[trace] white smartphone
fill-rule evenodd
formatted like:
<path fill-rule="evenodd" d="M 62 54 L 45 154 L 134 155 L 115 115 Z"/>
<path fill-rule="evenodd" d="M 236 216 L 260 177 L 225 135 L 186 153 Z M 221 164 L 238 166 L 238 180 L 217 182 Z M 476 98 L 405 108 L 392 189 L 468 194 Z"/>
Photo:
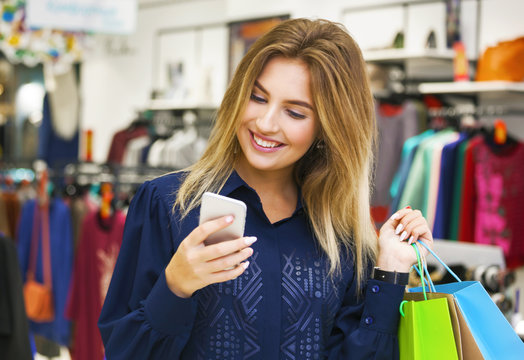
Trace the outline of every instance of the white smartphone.
<path fill-rule="evenodd" d="M 205 245 L 213 244 L 224 241 L 236 239 L 244 236 L 245 221 L 247 208 L 244 202 L 224 196 L 209 192 L 205 192 L 202 197 L 200 213 L 199 224 L 227 215 L 233 215 L 234 219 L 233 223 L 227 227 L 216 232 L 209 236 L 205 241 Z"/>

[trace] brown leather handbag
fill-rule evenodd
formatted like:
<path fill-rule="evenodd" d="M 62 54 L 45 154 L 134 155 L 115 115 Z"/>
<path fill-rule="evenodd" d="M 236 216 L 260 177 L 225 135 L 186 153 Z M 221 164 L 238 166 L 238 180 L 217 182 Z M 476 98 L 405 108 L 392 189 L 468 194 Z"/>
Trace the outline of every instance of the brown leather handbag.
<path fill-rule="evenodd" d="M 52 278 L 50 254 L 49 231 L 49 226 L 48 203 L 40 207 L 37 201 L 35 205 L 32 234 L 32 239 L 30 253 L 30 262 L 23 290 L 26 312 L 29 319 L 36 322 L 50 322 L 54 320 L 54 304 L 52 290 Z M 38 250 L 38 237 L 40 227 L 42 235 L 42 257 L 44 276 L 44 283 L 39 283 L 34 277 Z M 42 214 L 42 220 L 40 225 L 40 211 Z"/>
<path fill-rule="evenodd" d="M 524 37 L 520 37 L 513 40 L 500 42 L 495 46 L 486 49 L 478 61 L 477 68 L 476 81 L 492 81 L 496 80 L 517 82 L 524 81 Z"/>

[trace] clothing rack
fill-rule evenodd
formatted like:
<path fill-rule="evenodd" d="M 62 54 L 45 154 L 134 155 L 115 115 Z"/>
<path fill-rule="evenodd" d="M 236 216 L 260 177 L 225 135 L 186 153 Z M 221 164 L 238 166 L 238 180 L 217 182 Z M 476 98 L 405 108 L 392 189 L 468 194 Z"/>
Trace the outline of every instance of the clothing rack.
<path fill-rule="evenodd" d="M 115 185 L 137 185 L 171 171 L 172 169 L 144 166 L 130 167 L 118 165 L 113 165 L 85 162 L 71 163 L 65 166 L 62 175 L 65 178 L 75 179 L 78 184 L 83 186 L 88 184 L 109 182 Z"/>

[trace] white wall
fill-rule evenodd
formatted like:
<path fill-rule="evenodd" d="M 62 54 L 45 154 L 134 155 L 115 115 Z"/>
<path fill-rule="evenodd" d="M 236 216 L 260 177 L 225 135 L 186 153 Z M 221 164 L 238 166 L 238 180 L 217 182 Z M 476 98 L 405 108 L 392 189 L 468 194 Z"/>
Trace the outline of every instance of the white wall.
<path fill-rule="evenodd" d="M 113 133 L 129 125 L 137 110 L 143 109 L 148 106 L 153 83 L 153 70 L 156 34 L 158 30 L 179 27 L 202 25 L 223 22 L 225 18 L 225 1 L 217 0 L 203 0 L 166 6 L 141 9 L 138 13 L 136 33 L 130 36 L 122 37 L 114 37 L 102 36 L 98 37 L 94 48 L 88 55 L 82 65 L 81 79 L 83 104 L 82 117 L 82 128 L 94 130 L 93 143 L 93 160 L 97 162 L 105 162 Z M 107 49 L 107 44 L 109 40 L 126 43 L 130 50 L 124 54 L 111 54 Z"/>
<path fill-rule="evenodd" d="M 422 48 L 429 29 L 435 29 L 439 46 L 444 46 L 444 6 L 441 1 L 434 4 L 408 5 L 407 18 L 398 19 L 397 14 L 403 11 L 401 6 L 390 6 L 399 2 L 394 0 L 266 0 L 262 2 L 251 0 L 193 0 L 157 6 L 145 6 L 139 9 L 136 34 L 124 37 L 98 36 L 92 51 L 88 53 L 83 63 L 81 76 L 83 101 L 82 128 L 94 130 L 93 159 L 100 162 L 105 161 L 112 136 L 117 131 L 127 126 L 133 118 L 136 111 L 147 107 L 153 87 L 158 87 L 159 81 L 158 57 L 161 52 L 158 48 L 160 33 L 167 34 L 183 31 L 192 32 L 198 27 L 226 26 L 227 22 L 253 18 L 289 14 L 293 17 L 321 17 L 344 23 L 363 48 L 382 46 L 391 42 L 396 31 L 406 23 L 406 48 Z M 477 0 L 463 0 L 461 27 L 469 56 L 474 56 L 488 45 L 493 45 L 498 41 L 524 35 L 524 22 L 521 17 L 524 12 L 524 0 L 481 0 L 481 31 L 477 40 Z M 216 58 L 215 64 L 227 62 L 227 47 L 220 50 L 218 45 L 214 49 L 204 46 L 208 51 L 200 64 L 208 67 L 214 63 L 208 60 L 215 54 Z M 223 72 L 215 83 L 215 93 L 220 93 L 219 87 L 225 88 L 225 78 L 228 69 L 222 65 Z M 379 11 L 371 12 L 360 8 L 375 4 L 389 5 Z M 108 51 L 108 41 L 113 42 L 113 50 L 124 47 L 124 51 Z M 165 34 L 164 41 L 170 37 Z"/>

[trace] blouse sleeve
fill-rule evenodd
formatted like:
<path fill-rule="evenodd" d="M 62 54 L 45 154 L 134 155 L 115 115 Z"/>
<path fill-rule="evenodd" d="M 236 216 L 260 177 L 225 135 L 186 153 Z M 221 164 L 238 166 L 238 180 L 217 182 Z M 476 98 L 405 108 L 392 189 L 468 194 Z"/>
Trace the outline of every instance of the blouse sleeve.
<path fill-rule="evenodd" d="M 132 200 L 126 220 L 122 245 L 98 324 L 108 359 L 156 359 L 179 358 L 182 351 L 190 335 L 196 313 L 196 300 L 192 298 L 186 299 L 180 298 L 170 291 L 166 283 L 165 269 L 175 251 L 171 228 L 174 224 L 170 220 L 171 211 L 166 200 L 162 199 L 154 183 L 146 182 L 139 190 Z"/>
<path fill-rule="evenodd" d="M 386 360 L 399 359 L 397 334 L 399 315 L 399 307 L 404 295 L 405 286 L 392 284 L 376 280 L 368 280 L 362 295 L 356 297 L 356 280 L 347 290 L 341 307 L 335 319 L 334 326 L 328 344 L 327 359 L 382 359 Z"/>

